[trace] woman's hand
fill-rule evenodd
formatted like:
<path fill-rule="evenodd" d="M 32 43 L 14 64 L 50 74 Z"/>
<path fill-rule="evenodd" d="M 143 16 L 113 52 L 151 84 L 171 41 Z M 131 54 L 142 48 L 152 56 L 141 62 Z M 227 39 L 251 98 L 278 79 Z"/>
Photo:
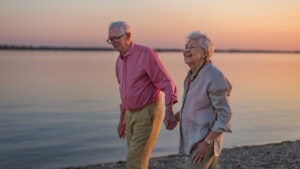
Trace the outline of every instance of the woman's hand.
<path fill-rule="evenodd" d="M 196 164 L 198 164 L 202 162 L 208 151 L 211 145 L 209 145 L 203 141 L 202 141 L 198 143 L 194 146 L 193 150 L 194 148 L 191 158 L 192 158 L 192 162 Z"/>

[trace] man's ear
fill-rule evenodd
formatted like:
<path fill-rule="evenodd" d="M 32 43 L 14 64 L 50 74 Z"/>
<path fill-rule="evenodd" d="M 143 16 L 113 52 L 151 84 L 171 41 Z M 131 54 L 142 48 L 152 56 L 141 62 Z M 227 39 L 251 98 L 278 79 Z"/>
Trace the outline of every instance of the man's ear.
<path fill-rule="evenodd" d="M 126 32 L 127 40 L 131 40 L 131 33 L 129 31 L 127 34 Z"/>

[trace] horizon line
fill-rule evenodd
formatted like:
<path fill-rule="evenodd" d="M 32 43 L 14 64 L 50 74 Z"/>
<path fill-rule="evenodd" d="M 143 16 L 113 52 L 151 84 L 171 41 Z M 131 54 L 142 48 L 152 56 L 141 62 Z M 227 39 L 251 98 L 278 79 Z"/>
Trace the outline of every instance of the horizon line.
<path fill-rule="evenodd" d="M 114 48 L 104 47 L 87 47 L 79 46 L 75 47 L 69 46 L 43 46 L 23 45 L 12 45 L 0 44 L 0 50 L 52 50 L 71 51 L 115 51 L 115 49 Z M 300 50 L 274 50 L 254 49 L 215 49 L 215 53 L 300 53 Z M 155 51 L 160 52 L 181 52 L 185 49 L 175 48 L 153 48 Z"/>

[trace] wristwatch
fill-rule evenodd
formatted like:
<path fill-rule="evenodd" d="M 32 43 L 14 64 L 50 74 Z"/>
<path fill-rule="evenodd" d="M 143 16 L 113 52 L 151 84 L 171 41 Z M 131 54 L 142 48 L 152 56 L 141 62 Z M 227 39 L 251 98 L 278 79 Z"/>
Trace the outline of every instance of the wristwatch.
<path fill-rule="evenodd" d="M 210 140 L 206 138 L 204 141 L 207 145 L 211 145 L 212 144 L 212 140 Z"/>

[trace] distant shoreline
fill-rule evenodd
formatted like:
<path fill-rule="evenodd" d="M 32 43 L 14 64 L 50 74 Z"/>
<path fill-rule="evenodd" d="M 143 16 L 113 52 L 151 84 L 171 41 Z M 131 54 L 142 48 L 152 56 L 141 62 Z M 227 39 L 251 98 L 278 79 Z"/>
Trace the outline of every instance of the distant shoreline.
<path fill-rule="evenodd" d="M 66 47 L 46 46 L 28 46 L 8 45 L 0 45 L 0 50 L 21 50 L 40 51 L 114 51 L 116 50 L 112 48 L 102 47 Z M 254 50 L 234 49 L 215 49 L 216 54 L 217 53 L 300 53 L 300 50 Z M 184 49 L 170 48 L 156 48 L 154 49 L 158 52 L 182 52 L 183 50 Z"/>

